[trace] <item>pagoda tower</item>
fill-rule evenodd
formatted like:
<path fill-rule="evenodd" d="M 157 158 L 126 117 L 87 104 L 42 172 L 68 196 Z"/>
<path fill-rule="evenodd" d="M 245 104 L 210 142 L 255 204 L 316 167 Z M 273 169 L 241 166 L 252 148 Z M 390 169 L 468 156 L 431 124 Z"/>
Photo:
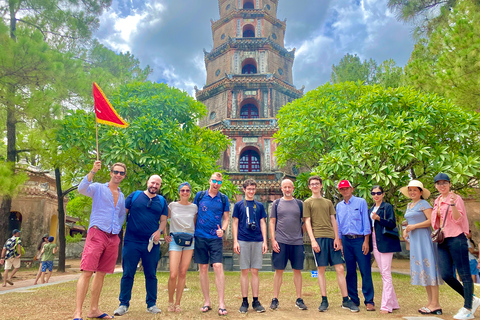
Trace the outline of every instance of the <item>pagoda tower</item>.
<path fill-rule="evenodd" d="M 277 19 L 278 0 L 218 0 L 220 19 L 211 23 L 213 42 L 213 50 L 209 52 L 204 50 L 207 75 L 206 84 L 201 91 L 196 88 L 196 99 L 205 104 L 209 113 L 199 124 L 212 130 L 219 130 L 231 139 L 231 145 L 224 153 L 219 163 L 228 174 L 233 182 L 239 184 L 246 178 L 253 178 L 258 182 L 257 193 L 261 202 L 269 203 L 281 195 L 279 184 L 284 175 L 277 166 L 274 155 L 276 147 L 272 137 L 277 130 L 277 121 L 275 117 L 282 106 L 302 96 L 303 88 L 298 91 L 293 84 L 292 69 L 296 50 L 287 51 L 283 45 L 287 22 Z"/>

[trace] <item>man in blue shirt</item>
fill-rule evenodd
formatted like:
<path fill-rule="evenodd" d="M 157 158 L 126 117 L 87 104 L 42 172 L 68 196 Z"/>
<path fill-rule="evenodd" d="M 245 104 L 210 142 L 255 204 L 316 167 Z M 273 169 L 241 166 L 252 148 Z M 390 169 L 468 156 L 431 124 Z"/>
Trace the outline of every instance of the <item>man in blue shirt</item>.
<path fill-rule="evenodd" d="M 74 315 L 74 320 L 78 320 L 82 319 L 82 308 L 89 285 L 90 279 L 95 272 L 96 274 L 92 282 L 90 310 L 89 308 L 88 318 L 96 318 L 111 319 L 114 318 L 100 311 L 98 305 L 104 279 L 106 273 L 113 273 L 118 253 L 118 248 L 120 240 L 118 236 L 125 219 L 125 198 L 119 187 L 119 185 L 125 177 L 126 171 L 126 166 L 122 163 L 116 163 L 111 167 L 110 176 L 111 178 L 109 182 L 104 184 L 98 183 L 92 183 L 93 177 L 101 168 L 101 161 L 95 161 L 92 169 L 88 174 L 81 182 L 78 187 L 78 192 L 92 198 L 92 209 L 90 217 L 90 223 L 82 257 L 81 266 L 82 274 L 77 283 L 76 308 Z"/>
<path fill-rule="evenodd" d="M 223 181 L 222 173 L 214 172 L 209 180 L 210 186 L 208 190 L 198 192 L 195 197 L 194 202 L 198 206 L 198 211 L 195 230 L 194 257 L 194 262 L 199 264 L 200 282 L 201 287 L 204 298 L 204 305 L 201 309 L 202 312 L 208 312 L 211 308 L 211 304 L 209 292 L 208 266 L 212 264 L 215 275 L 215 280 L 219 301 L 218 315 L 222 316 L 227 315 L 224 298 L 225 284 L 225 280 L 223 268 L 223 237 L 229 224 L 229 211 L 230 211 L 228 198 L 219 191 Z"/>
<path fill-rule="evenodd" d="M 371 272 L 371 251 L 369 247 L 369 239 L 371 232 L 367 203 L 365 199 L 353 196 L 354 189 L 348 180 L 341 180 L 338 186 L 339 191 L 343 197 L 343 201 L 339 202 L 336 207 L 338 231 L 339 237 L 343 243 L 343 252 L 347 271 L 346 278 L 348 294 L 353 303 L 359 307 L 360 301 L 357 288 L 357 263 L 362 277 L 362 291 L 365 299 L 365 303 L 367 311 L 374 311 L 374 290 Z M 359 311 L 350 309 L 353 312 Z"/>
<path fill-rule="evenodd" d="M 160 247 L 158 243 L 161 234 L 166 225 L 168 214 L 168 206 L 166 200 L 161 196 L 157 194 L 161 186 L 162 180 L 159 175 L 152 175 L 147 182 L 147 190 L 143 191 L 136 191 L 130 194 L 125 201 L 125 205 L 128 214 L 127 219 L 127 224 L 122 255 L 122 259 L 123 275 L 121 281 L 121 289 L 119 297 L 120 304 L 113 314 L 117 316 L 121 316 L 128 312 L 129 305 L 135 275 L 138 264 L 141 258 L 145 277 L 147 311 L 156 314 L 162 311 L 156 306 L 157 294 L 157 282 L 156 271 L 158 262 L 160 258 Z M 149 246 L 149 241 L 157 244 Z"/>
<path fill-rule="evenodd" d="M 258 299 L 259 291 L 259 270 L 262 268 L 263 256 L 268 250 L 266 230 L 266 213 L 263 204 L 254 200 L 257 185 L 254 179 L 246 179 L 243 184 L 243 190 L 245 194 L 245 198 L 235 204 L 232 217 L 233 217 L 232 229 L 233 237 L 233 246 L 234 252 L 240 255 L 241 283 L 241 290 L 243 301 L 239 311 L 246 314 L 249 306 L 248 301 L 249 273 L 251 271 L 252 279 L 252 291 L 253 299 L 252 306 L 255 311 L 260 313 L 265 312 L 265 308 L 261 304 Z"/>

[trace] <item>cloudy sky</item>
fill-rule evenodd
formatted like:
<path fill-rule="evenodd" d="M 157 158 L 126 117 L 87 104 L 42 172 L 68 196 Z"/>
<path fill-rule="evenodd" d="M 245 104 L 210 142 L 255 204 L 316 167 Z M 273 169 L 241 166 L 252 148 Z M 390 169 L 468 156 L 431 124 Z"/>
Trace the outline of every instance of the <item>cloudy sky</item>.
<path fill-rule="evenodd" d="M 387 0 L 279 0 L 277 17 L 282 20 L 287 19 L 285 46 L 288 50 L 296 48 L 296 56 L 294 66 L 294 84 L 298 89 L 304 84 L 307 91 L 315 88 L 329 81 L 332 65 L 337 64 L 346 53 L 357 54 L 362 60 L 372 58 L 379 63 L 392 57 L 402 67 L 408 60 L 414 44 L 411 32 L 412 27 L 396 21 L 395 17 L 386 7 Z M 203 57 L 203 48 L 210 52 L 213 44 L 210 19 L 219 20 L 218 0 L 113 0 L 111 8 L 101 16 L 100 28 L 95 35 L 105 45 L 115 51 L 122 52 L 130 51 L 138 58 L 143 66 L 150 65 L 154 71 L 149 80 L 159 82 L 164 82 L 193 94 L 195 85 L 201 88 L 205 85 L 206 74 Z"/>

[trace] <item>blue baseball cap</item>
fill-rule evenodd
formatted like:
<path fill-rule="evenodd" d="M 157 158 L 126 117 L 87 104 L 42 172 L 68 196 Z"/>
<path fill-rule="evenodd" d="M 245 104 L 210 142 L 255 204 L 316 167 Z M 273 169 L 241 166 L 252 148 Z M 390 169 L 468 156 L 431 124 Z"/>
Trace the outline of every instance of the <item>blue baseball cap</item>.
<path fill-rule="evenodd" d="M 21 231 L 18 229 L 14 229 L 12 232 L 12 234 L 20 233 Z"/>
<path fill-rule="evenodd" d="M 435 176 L 434 181 L 436 184 L 439 181 L 444 180 L 450 182 L 450 179 L 448 175 L 444 173 L 440 173 Z"/>

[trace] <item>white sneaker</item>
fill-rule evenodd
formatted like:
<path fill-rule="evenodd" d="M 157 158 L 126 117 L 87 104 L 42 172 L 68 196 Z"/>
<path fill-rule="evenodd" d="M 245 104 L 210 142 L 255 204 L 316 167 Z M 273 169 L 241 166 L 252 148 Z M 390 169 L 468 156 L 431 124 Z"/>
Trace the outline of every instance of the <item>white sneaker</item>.
<path fill-rule="evenodd" d="M 476 311 L 480 305 L 480 298 L 474 296 L 473 298 L 472 305 L 472 312 L 471 310 L 472 315 L 475 314 Z"/>
<path fill-rule="evenodd" d="M 472 312 L 465 308 L 463 306 L 453 318 L 459 320 L 470 319 L 474 319 Z"/>
<path fill-rule="evenodd" d="M 156 314 L 161 313 L 161 311 L 155 304 L 154 306 L 147 308 L 147 311 L 150 313 Z"/>
<path fill-rule="evenodd" d="M 124 305 L 120 305 L 114 312 L 114 316 L 121 316 L 127 313 L 128 311 L 128 307 Z"/>

